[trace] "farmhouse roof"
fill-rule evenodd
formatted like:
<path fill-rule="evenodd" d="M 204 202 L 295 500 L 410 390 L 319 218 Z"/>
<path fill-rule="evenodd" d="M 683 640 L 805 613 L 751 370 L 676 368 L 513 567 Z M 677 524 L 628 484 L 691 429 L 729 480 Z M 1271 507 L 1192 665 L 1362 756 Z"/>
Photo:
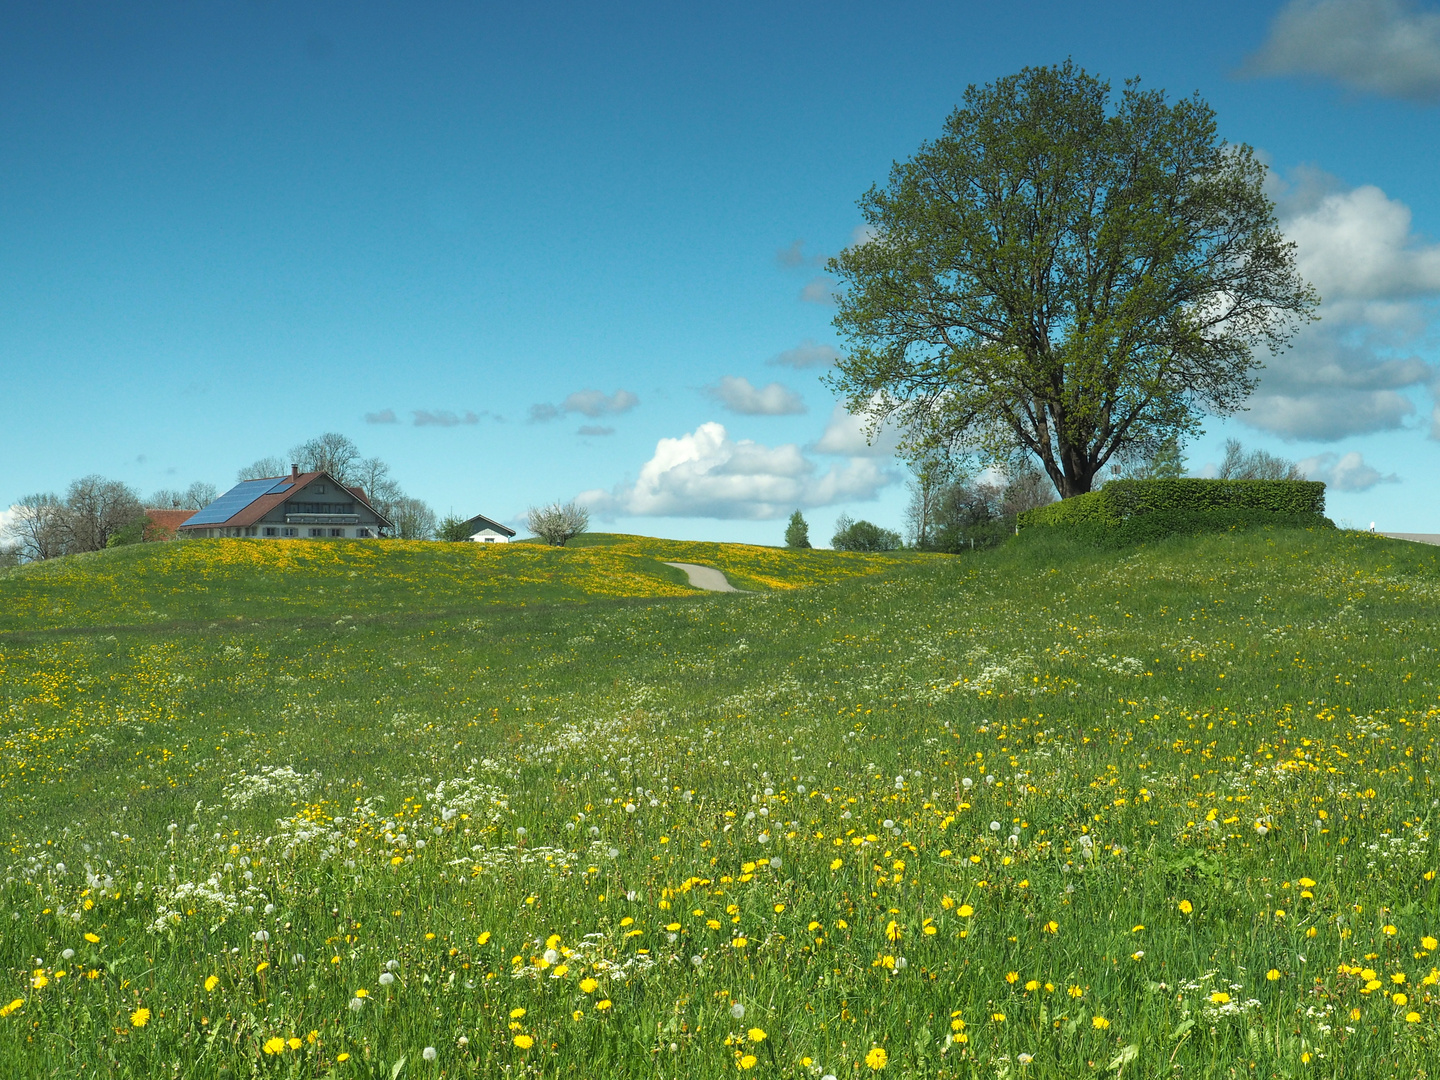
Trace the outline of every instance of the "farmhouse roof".
<path fill-rule="evenodd" d="M 286 476 L 242 481 L 184 522 L 184 528 L 203 526 L 242 527 L 253 525 L 294 493 L 317 479 L 326 479 L 361 502 L 386 526 L 393 524 L 368 500 L 361 487 L 343 485 L 326 471 L 301 473 L 297 470 Z"/>
<path fill-rule="evenodd" d="M 490 529 L 507 536 L 512 537 L 516 535 L 516 531 L 502 524 L 482 515 L 476 515 L 466 521 L 465 525 L 470 529 L 472 534 L 486 528 Z"/>
<path fill-rule="evenodd" d="M 145 514 L 150 521 L 144 531 L 144 539 L 149 540 L 164 540 L 173 539 L 176 530 L 188 520 L 196 511 L 189 509 L 161 508 L 146 508 Z"/>

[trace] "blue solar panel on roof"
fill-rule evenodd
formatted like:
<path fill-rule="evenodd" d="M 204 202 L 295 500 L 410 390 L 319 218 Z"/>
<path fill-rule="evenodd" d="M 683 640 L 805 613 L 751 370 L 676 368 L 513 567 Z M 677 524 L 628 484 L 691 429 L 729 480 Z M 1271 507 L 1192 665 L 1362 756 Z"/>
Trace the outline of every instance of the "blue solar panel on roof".
<path fill-rule="evenodd" d="M 218 524 L 228 520 L 261 497 L 280 489 L 290 482 L 287 478 L 268 478 L 241 482 L 187 520 L 185 526 Z"/>

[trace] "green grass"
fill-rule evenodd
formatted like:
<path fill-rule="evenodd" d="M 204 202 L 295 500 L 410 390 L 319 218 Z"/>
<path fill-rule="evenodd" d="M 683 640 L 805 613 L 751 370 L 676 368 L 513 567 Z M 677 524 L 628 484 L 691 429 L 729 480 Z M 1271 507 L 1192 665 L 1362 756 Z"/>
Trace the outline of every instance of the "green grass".
<path fill-rule="evenodd" d="M 885 1076 L 1434 1076 L 1436 905 L 1437 552 L 1358 534 L 1260 529 L 1105 552 L 1044 536 L 972 556 L 854 556 L 599 536 L 576 548 L 215 542 L 138 546 L 0 576 L 0 792 L 10 847 L 0 886 L 0 1007 L 0 1076 L 382 1076 L 417 1076 L 855 1077 L 886 1052 Z M 751 594 L 698 594 L 665 560 L 720 566 Z"/>

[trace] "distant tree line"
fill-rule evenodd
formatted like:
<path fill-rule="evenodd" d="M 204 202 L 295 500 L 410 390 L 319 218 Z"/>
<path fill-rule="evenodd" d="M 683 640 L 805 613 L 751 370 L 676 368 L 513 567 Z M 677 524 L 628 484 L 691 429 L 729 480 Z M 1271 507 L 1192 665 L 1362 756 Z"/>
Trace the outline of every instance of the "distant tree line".
<path fill-rule="evenodd" d="M 63 555 L 99 550 L 107 547 L 142 541 L 151 522 L 146 513 L 148 508 L 197 510 L 217 497 L 215 486 L 198 481 L 184 490 L 160 489 L 145 503 L 135 490 L 125 483 L 93 474 L 72 481 L 63 498 L 53 492 L 25 495 L 13 507 L 0 539 L 7 540 L 14 559 L 23 562 L 41 561 Z"/>
<path fill-rule="evenodd" d="M 219 493 L 213 484 L 197 482 L 184 489 L 158 489 L 145 501 L 132 486 L 94 474 L 72 481 L 63 497 L 53 492 L 26 495 L 13 506 L 0 535 L 0 566 L 17 562 L 32 562 L 146 540 L 146 531 L 152 524 L 147 509 L 198 510 L 214 501 Z M 437 515 L 424 501 L 405 494 L 384 461 L 376 457 L 365 458 L 350 438 L 332 431 L 292 447 L 289 460 L 305 472 L 326 471 L 345 486 L 360 487 L 371 504 L 393 523 L 396 536 L 406 539 L 434 539 L 437 531 Z M 289 463 L 278 457 L 265 457 L 238 472 L 238 481 L 289 475 Z"/>

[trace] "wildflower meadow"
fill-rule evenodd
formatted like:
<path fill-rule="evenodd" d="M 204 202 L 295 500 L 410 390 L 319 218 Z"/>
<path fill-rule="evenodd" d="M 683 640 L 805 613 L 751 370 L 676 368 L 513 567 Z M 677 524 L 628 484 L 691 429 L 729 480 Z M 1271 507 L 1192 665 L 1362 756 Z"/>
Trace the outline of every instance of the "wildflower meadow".
<path fill-rule="evenodd" d="M 0 572 L 0 1075 L 7 1077 L 789 1077 L 1419 1077 L 1440 1075 L 1440 855 L 1436 844 L 1440 551 L 1357 533 L 1259 529 L 1102 552 L 1047 537 L 963 556 L 838 554 L 599 536 L 580 547 L 220 540 L 141 545 Z M 700 594 L 666 559 L 720 567 L 744 593 Z"/>

